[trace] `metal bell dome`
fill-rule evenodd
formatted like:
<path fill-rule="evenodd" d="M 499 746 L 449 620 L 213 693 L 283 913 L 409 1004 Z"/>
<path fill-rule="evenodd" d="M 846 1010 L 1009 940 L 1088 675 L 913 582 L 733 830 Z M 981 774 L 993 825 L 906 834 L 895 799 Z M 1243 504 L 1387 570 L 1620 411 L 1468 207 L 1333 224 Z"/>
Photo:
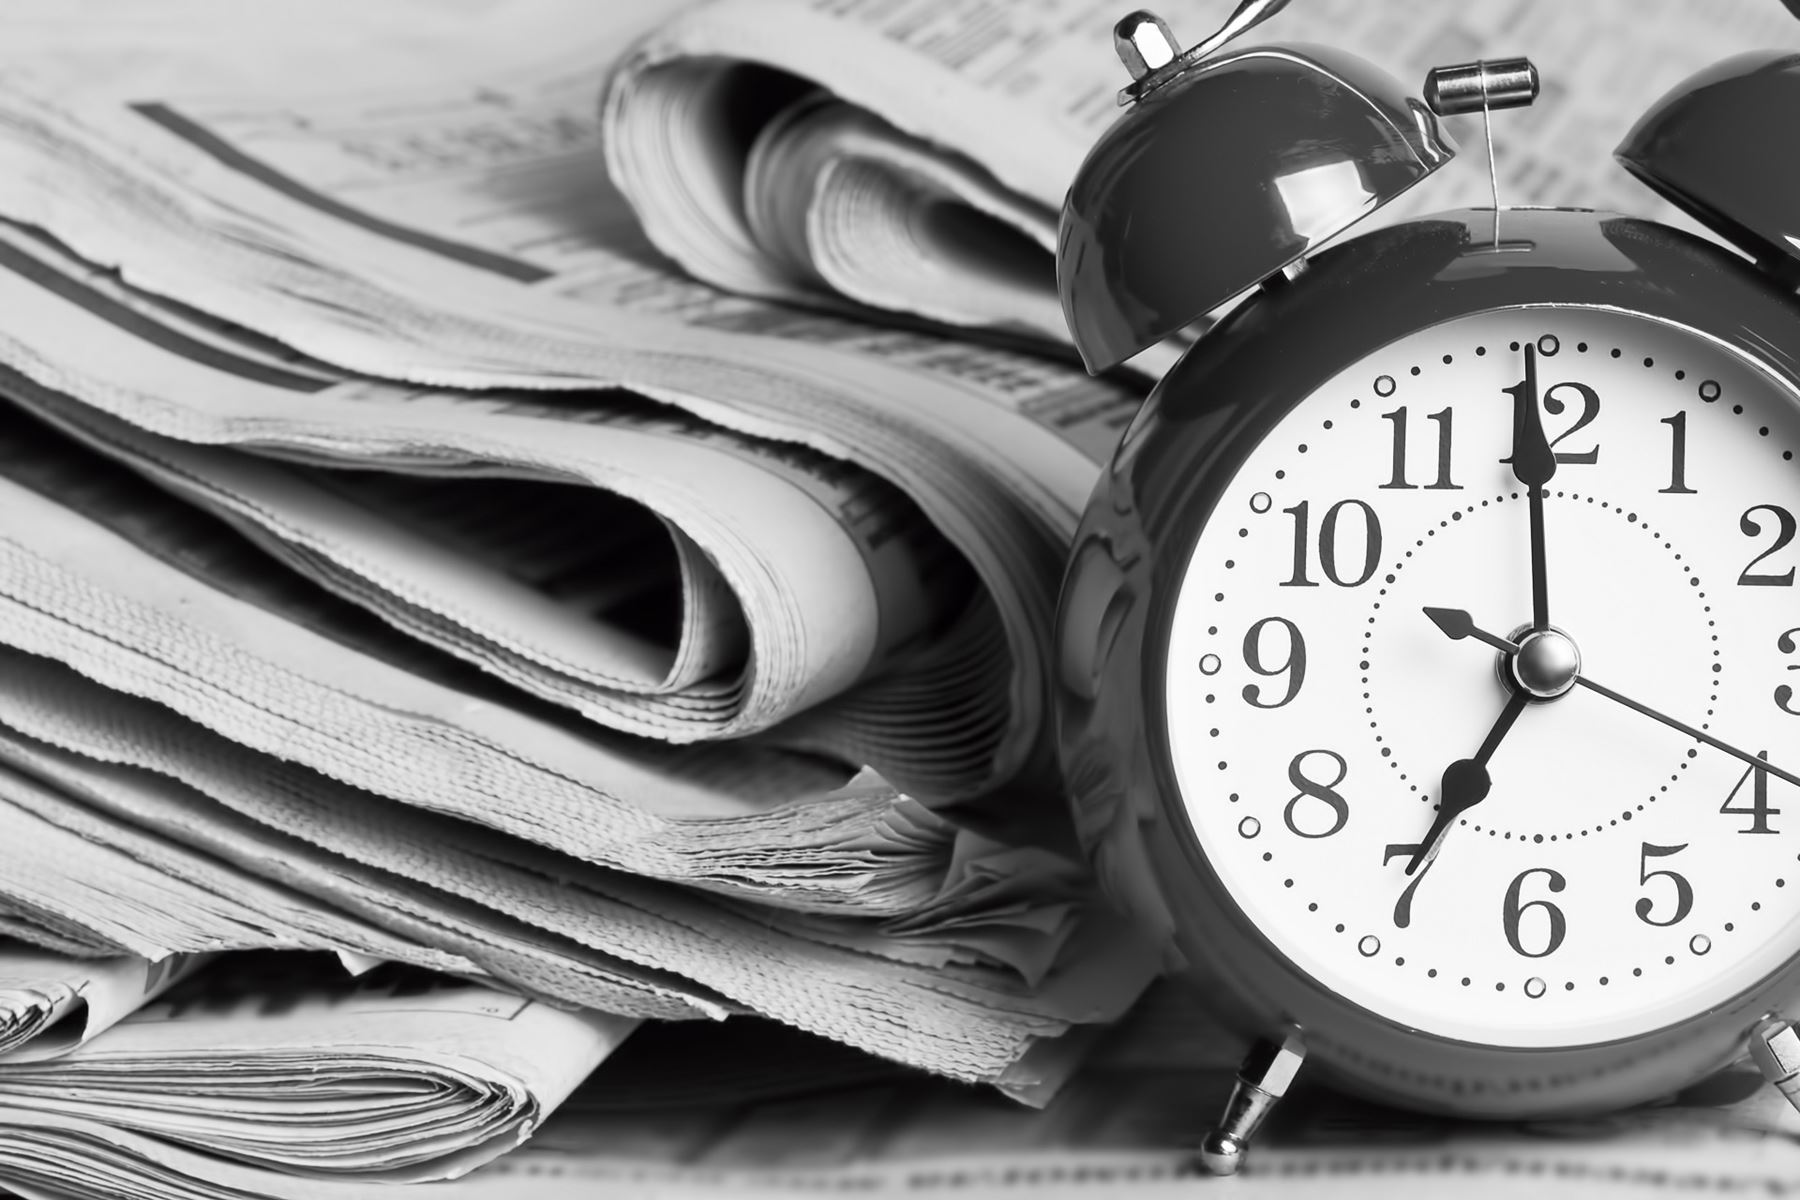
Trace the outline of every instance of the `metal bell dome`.
<path fill-rule="evenodd" d="M 1386 73 L 1358 57 L 1319 46 L 1258 47 L 1196 60 L 1194 53 L 1166 60 L 1158 71 L 1120 35 L 1121 53 L 1135 72 L 1152 72 L 1126 93 L 1139 96 L 1131 110 L 1103 134 L 1077 173 L 1062 210 L 1057 257 L 1058 286 L 1066 323 L 1090 372 L 1112 367 L 1282 269 L 1448 162 L 1455 148 L 1432 111 Z"/>
<path fill-rule="evenodd" d="M 1791 52 L 1759 51 L 1734 56 L 1698 73 L 1672 89 L 1640 118 L 1614 153 L 1616 158 L 1641 181 L 1768 267 L 1785 265 L 1784 275 L 1800 271 L 1800 159 L 1770 132 L 1791 130 L 1800 119 L 1800 56 Z"/>

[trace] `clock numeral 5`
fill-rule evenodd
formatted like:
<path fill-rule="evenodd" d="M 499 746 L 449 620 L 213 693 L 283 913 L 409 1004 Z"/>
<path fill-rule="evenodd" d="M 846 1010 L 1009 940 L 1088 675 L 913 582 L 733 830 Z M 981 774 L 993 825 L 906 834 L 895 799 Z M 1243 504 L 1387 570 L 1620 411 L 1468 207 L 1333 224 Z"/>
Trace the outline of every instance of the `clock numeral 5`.
<path fill-rule="evenodd" d="M 1780 814 L 1781 810 L 1770 807 L 1768 800 L 1768 773 L 1756 767 L 1748 767 L 1736 783 L 1719 811 L 1724 814 L 1749 816 L 1753 818 L 1751 828 L 1738 830 L 1739 834 L 1767 834 L 1778 833 L 1769 826 L 1769 817 Z M 1751 807 L 1732 807 L 1732 801 L 1736 798 L 1746 782 L 1751 781 L 1753 776 Z M 1758 757 L 1767 761 L 1768 751 L 1759 751 Z"/>
<path fill-rule="evenodd" d="M 1307 659 L 1305 641 L 1298 627 L 1286 618 L 1274 616 L 1264 618 L 1251 625 L 1243 639 L 1243 653 L 1246 664 L 1254 673 L 1272 678 L 1287 674 L 1286 690 L 1279 700 L 1269 703 L 1262 701 L 1262 685 L 1248 684 L 1242 690 L 1243 699 L 1254 707 L 1265 709 L 1280 708 L 1291 702 L 1299 693 L 1305 677 Z M 1284 629 L 1287 645 L 1286 655 L 1278 665 L 1268 665 L 1262 659 L 1263 631 L 1272 625 Z"/>
<path fill-rule="evenodd" d="M 1691 912 L 1693 903 L 1693 890 L 1688 880 L 1673 870 L 1647 870 L 1648 859 L 1672 856 L 1687 848 L 1687 844 L 1675 846 L 1661 846 L 1645 842 L 1640 847 L 1640 884 L 1648 884 L 1652 878 L 1665 877 L 1673 881 L 1676 893 L 1674 914 L 1668 920 L 1656 920 L 1650 915 L 1655 905 L 1647 895 L 1636 902 L 1635 911 L 1639 919 L 1652 926 L 1667 927 L 1679 923 Z"/>
<path fill-rule="evenodd" d="M 1777 522 L 1775 543 L 1749 563 L 1737 581 L 1740 586 L 1775 586 L 1790 587 L 1794 585 L 1796 572 L 1791 566 L 1785 573 L 1753 573 L 1753 568 L 1785 548 L 1793 541 L 1800 526 L 1792 512 L 1778 505 L 1762 504 L 1747 509 L 1740 518 L 1740 530 L 1746 536 L 1755 538 L 1761 535 L 1764 527 L 1754 516 L 1761 511 L 1771 514 Z"/>
<path fill-rule="evenodd" d="M 1542 958 L 1554 953 L 1564 941 L 1567 926 L 1564 914 L 1553 902 L 1543 899 L 1522 902 L 1522 890 L 1528 880 L 1535 875 L 1546 875 L 1546 884 L 1551 894 L 1560 893 L 1566 888 L 1566 880 L 1560 872 L 1546 868 L 1533 868 L 1520 873 L 1512 882 L 1506 893 L 1503 905 L 1503 929 L 1508 943 L 1516 953 L 1529 958 Z M 1526 913 L 1534 909 L 1541 909 L 1547 922 L 1546 939 L 1542 949 L 1527 950 L 1521 940 L 1521 924 Z"/>
<path fill-rule="evenodd" d="M 1378 516 L 1370 505 L 1360 499 L 1345 499 L 1332 504 L 1319 524 L 1319 566 L 1326 578 L 1340 587 L 1357 587 L 1368 582 L 1377 571 L 1382 545 L 1382 534 Z M 1310 504 L 1305 501 L 1282 511 L 1294 518 L 1294 537 L 1293 576 L 1279 586 L 1288 587 L 1315 587 L 1318 583 L 1307 576 L 1310 563 L 1309 537 L 1310 525 Z M 1359 572 L 1352 578 L 1345 578 L 1339 571 L 1339 536 L 1341 516 L 1348 507 L 1360 515 L 1363 535 L 1362 543 L 1363 557 Z"/>
<path fill-rule="evenodd" d="M 1774 690 L 1774 701 L 1781 710 L 1792 715 L 1800 715 L 1800 709 L 1794 708 L 1795 687 L 1783 683 Z M 1779 637 L 1777 642 L 1778 648 L 1782 653 L 1792 655 L 1800 648 L 1795 635 L 1800 634 L 1800 626 L 1783 632 Z M 1786 669 L 1790 671 L 1800 671 L 1800 664 L 1789 664 Z"/>

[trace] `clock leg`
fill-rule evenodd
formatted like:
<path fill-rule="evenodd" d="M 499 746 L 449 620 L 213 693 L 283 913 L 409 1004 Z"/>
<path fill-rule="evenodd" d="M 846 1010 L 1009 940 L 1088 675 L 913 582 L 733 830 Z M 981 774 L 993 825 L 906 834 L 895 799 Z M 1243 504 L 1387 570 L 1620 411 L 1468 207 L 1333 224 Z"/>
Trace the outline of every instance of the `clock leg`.
<path fill-rule="evenodd" d="M 1777 1088 L 1794 1107 L 1800 1110 L 1800 1034 L 1792 1023 L 1772 1015 L 1760 1021 L 1750 1032 L 1749 1047 L 1752 1058 L 1768 1082 Z"/>
<path fill-rule="evenodd" d="M 1199 1155 L 1201 1165 L 1211 1175 L 1230 1175 L 1236 1173 L 1251 1139 L 1275 1105 L 1283 1096 L 1301 1066 L 1306 1050 L 1296 1035 L 1289 1035 L 1281 1044 L 1261 1040 L 1254 1046 L 1241 1065 L 1236 1083 L 1220 1121 L 1204 1138 Z"/>

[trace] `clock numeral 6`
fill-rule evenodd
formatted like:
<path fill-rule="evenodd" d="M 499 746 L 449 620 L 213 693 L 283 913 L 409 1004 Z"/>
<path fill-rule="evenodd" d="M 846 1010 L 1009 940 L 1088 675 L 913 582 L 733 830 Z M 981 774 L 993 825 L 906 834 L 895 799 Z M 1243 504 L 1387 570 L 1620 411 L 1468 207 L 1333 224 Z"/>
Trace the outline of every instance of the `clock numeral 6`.
<path fill-rule="evenodd" d="M 1795 687 L 1783 683 L 1774 690 L 1774 701 L 1781 710 L 1792 715 L 1800 715 L 1800 709 L 1794 708 Z M 1779 637 L 1777 642 L 1778 648 L 1783 654 L 1794 655 L 1800 648 L 1795 635 L 1800 634 L 1800 626 L 1783 632 Z M 1800 664 L 1789 664 L 1785 670 L 1792 671 L 1800 671 Z"/>
<path fill-rule="evenodd" d="M 1543 958 L 1553 953 L 1561 946 L 1566 934 L 1566 917 L 1553 902 L 1543 899 L 1522 902 L 1522 891 L 1527 881 L 1534 875 L 1546 876 L 1546 886 L 1551 893 L 1561 893 L 1566 888 L 1566 880 L 1560 872 L 1546 868 L 1533 868 L 1520 873 L 1512 882 L 1506 893 L 1502 913 L 1504 933 L 1509 944 L 1516 953 L 1529 958 Z M 1542 909 L 1547 926 L 1547 936 L 1543 949 L 1529 950 L 1521 942 L 1521 923 L 1526 913 L 1534 909 Z"/>
<path fill-rule="evenodd" d="M 1655 905 L 1649 896 L 1642 897 L 1636 902 L 1635 911 L 1639 919 L 1652 926 L 1667 927 L 1679 923 L 1691 912 L 1693 903 L 1693 890 L 1688 880 L 1673 870 L 1647 870 L 1648 859 L 1672 856 L 1687 848 L 1687 844 L 1675 846 L 1661 846 L 1645 842 L 1640 847 L 1640 884 L 1648 884 L 1652 878 L 1665 877 L 1673 881 L 1675 889 L 1675 912 L 1668 920 L 1656 920 L 1650 915 Z"/>
<path fill-rule="evenodd" d="M 1783 573 L 1756 573 L 1751 569 L 1785 548 L 1793 541 L 1800 526 L 1792 512 L 1782 506 L 1763 504 L 1748 508 L 1740 518 L 1740 530 L 1746 537 L 1759 537 L 1763 532 L 1763 524 L 1754 517 L 1756 513 L 1765 512 L 1774 516 L 1777 525 L 1775 542 L 1769 548 L 1750 562 L 1737 581 L 1740 586 L 1775 586 L 1790 587 L 1794 585 L 1796 572 L 1793 566 Z"/>
<path fill-rule="evenodd" d="M 1781 810 L 1770 807 L 1768 800 L 1768 773 L 1756 767 L 1748 767 L 1736 783 L 1719 811 L 1723 814 L 1752 816 L 1751 828 L 1738 830 L 1739 834 L 1771 834 L 1778 833 L 1769 826 L 1769 817 L 1780 814 Z M 1747 782 L 1753 778 L 1751 804 L 1747 807 L 1733 807 L 1732 803 Z M 1766 761 L 1768 757 L 1767 751 L 1759 751 L 1758 757 Z"/>
<path fill-rule="evenodd" d="M 1304 680 L 1306 668 L 1306 649 L 1304 639 L 1296 625 L 1286 618 L 1272 616 L 1261 619 L 1248 628 L 1243 643 L 1243 653 L 1246 665 L 1255 673 L 1272 678 L 1287 674 L 1286 690 L 1281 698 L 1271 703 L 1263 702 L 1261 684 L 1248 684 L 1242 690 L 1242 697 L 1252 706 L 1264 709 L 1280 708 L 1291 702 L 1299 693 Z M 1263 632 L 1273 624 L 1284 630 L 1287 647 L 1285 656 L 1279 664 L 1269 665 L 1263 659 Z"/>
<path fill-rule="evenodd" d="M 1303 751 L 1292 759 L 1288 771 L 1289 782 L 1300 791 L 1286 803 L 1284 819 L 1289 831 L 1302 838 L 1317 839 L 1333 836 L 1344 828 L 1350 816 L 1348 802 L 1334 790 L 1346 778 L 1348 769 L 1345 759 L 1333 751 L 1320 749 Z M 1297 810 L 1309 798 L 1323 804 L 1331 814 L 1329 827 L 1321 829 L 1303 829 L 1297 819 Z M 1336 774 L 1327 782 L 1312 781 L 1306 774 L 1307 763 L 1315 756 L 1323 756 L 1335 764 Z M 1308 823 L 1312 824 L 1312 812 L 1317 812 L 1317 805 L 1309 805 Z"/>
<path fill-rule="evenodd" d="M 1378 516 L 1370 505 L 1360 499 L 1347 499 L 1336 502 L 1328 509 L 1319 525 L 1319 566 L 1326 578 L 1340 587 L 1357 587 L 1368 582 L 1377 571 L 1382 545 L 1382 534 Z M 1287 587 L 1315 587 L 1317 582 L 1309 578 L 1310 553 L 1309 549 L 1310 505 L 1305 501 L 1282 511 L 1294 518 L 1294 535 L 1293 576 L 1279 586 Z M 1362 562 L 1356 575 L 1347 579 L 1339 570 L 1339 543 L 1340 519 L 1347 507 L 1360 514 L 1362 529 Z"/>

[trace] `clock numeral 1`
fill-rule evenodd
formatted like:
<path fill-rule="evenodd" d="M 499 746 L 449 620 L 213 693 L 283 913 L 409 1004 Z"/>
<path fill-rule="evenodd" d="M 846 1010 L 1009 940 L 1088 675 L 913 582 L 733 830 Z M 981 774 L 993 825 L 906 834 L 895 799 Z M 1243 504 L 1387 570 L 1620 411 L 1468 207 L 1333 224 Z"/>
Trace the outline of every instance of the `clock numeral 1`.
<path fill-rule="evenodd" d="M 1377 571 L 1382 545 L 1382 534 L 1378 516 L 1370 505 L 1360 499 L 1347 499 L 1336 502 L 1328 509 L 1319 526 L 1319 567 L 1328 580 L 1341 587 L 1357 587 L 1368 582 Z M 1338 540 L 1340 517 L 1348 506 L 1360 513 L 1363 527 L 1363 559 L 1359 573 L 1350 579 L 1339 573 Z M 1309 502 L 1303 502 L 1282 511 L 1294 518 L 1294 537 L 1293 576 L 1279 586 L 1287 587 L 1311 587 L 1319 585 L 1307 575 L 1310 561 L 1309 536 Z"/>
<path fill-rule="evenodd" d="M 1683 411 L 1660 421 L 1671 428 L 1671 462 L 1669 486 L 1659 490 L 1659 494 L 1696 494 L 1695 489 L 1688 487 L 1685 478 L 1686 456 L 1686 423 L 1687 413 Z"/>
<path fill-rule="evenodd" d="M 1645 895 L 1636 902 L 1635 911 L 1639 919 L 1652 926 L 1667 927 L 1679 923 L 1691 912 L 1693 904 L 1693 890 L 1688 880 L 1673 870 L 1647 870 L 1649 858 L 1660 858 L 1672 856 L 1687 848 L 1687 844 L 1675 846 L 1662 846 L 1643 842 L 1640 851 L 1640 884 L 1648 884 L 1652 878 L 1665 877 L 1672 881 L 1675 889 L 1675 912 L 1666 920 L 1656 920 L 1650 915 L 1655 905 L 1651 898 Z"/>
<path fill-rule="evenodd" d="M 1768 772 L 1756 767 L 1748 767 L 1731 791 L 1719 811 L 1724 814 L 1749 816 L 1753 818 L 1751 828 L 1738 830 L 1739 834 L 1768 834 L 1777 833 L 1769 826 L 1769 817 L 1780 814 L 1781 810 L 1770 807 L 1768 800 Z M 1750 807 L 1732 807 L 1732 801 L 1736 798 L 1746 782 L 1753 780 Z M 1759 751 L 1758 758 L 1766 761 L 1768 757 L 1767 751 Z"/>
<path fill-rule="evenodd" d="M 1462 490 L 1450 479 L 1451 463 L 1453 412 L 1448 406 L 1426 418 L 1438 425 L 1436 482 L 1425 485 L 1427 490 Z M 1392 476 L 1389 482 L 1379 486 L 1383 489 L 1414 489 L 1418 486 L 1406 481 L 1406 460 L 1408 409 L 1404 406 L 1381 416 L 1394 423 Z"/>
<path fill-rule="evenodd" d="M 1747 537 L 1758 537 L 1763 531 L 1763 526 L 1753 515 L 1759 512 L 1767 512 L 1776 518 L 1777 526 L 1775 543 L 1749 563 L 1737 581 L 1740 586 L 1777 586 L 1790 587 L 1794 585 L 1796 572 L 1791 566 L 1785 573 L 1753 573 L 1752 568 L 1784 549 L 1793 541 L 1800 528 L 1793 513 L 1782 506 L 1763 504 L 1748 508 L 1740 518 L 1740 531 Z"/>
<path fill-rule="evenodd" d="M 1509 886 L 1503 904 L 1503 929 L 1508 943 L 1516 953 L 1529 958 L 1543 958 L 1553 953 L 1561 946 L 1566 934 L 1566 917 L 1552 901 L 1540 899 L 1522 903 L 1522 888 L 1533 875 L 1545 875 L 1548 889 L 1553 894 L 1563 892 L 1567 881 L 1561 873 L 1547 868 L 1533 868 L 1520 873 Z M 1527 950 L 1521 940 L 1521 924 L 1525 914 L 1532 909 L 1542 909 L 1547 923 L 1547 937 L 1542 950 Z"/>
<path fill-rule="evenodd" d="M 1774 690 L 1775 705 L 1788 714 L 1800 716 L 1800 708 L 1794 707 L 1795 687 L 1783 683 Z M 1793 655 L 1800 647 L 1795 635 L 1800 634 L 1800 626 L 1783 632 L 1777 640 L 1778 649 L 1784 654 Z M 1785 670 L 1792 671 L 1800 671 L 1800 664 L 1789 664 Z"/>

